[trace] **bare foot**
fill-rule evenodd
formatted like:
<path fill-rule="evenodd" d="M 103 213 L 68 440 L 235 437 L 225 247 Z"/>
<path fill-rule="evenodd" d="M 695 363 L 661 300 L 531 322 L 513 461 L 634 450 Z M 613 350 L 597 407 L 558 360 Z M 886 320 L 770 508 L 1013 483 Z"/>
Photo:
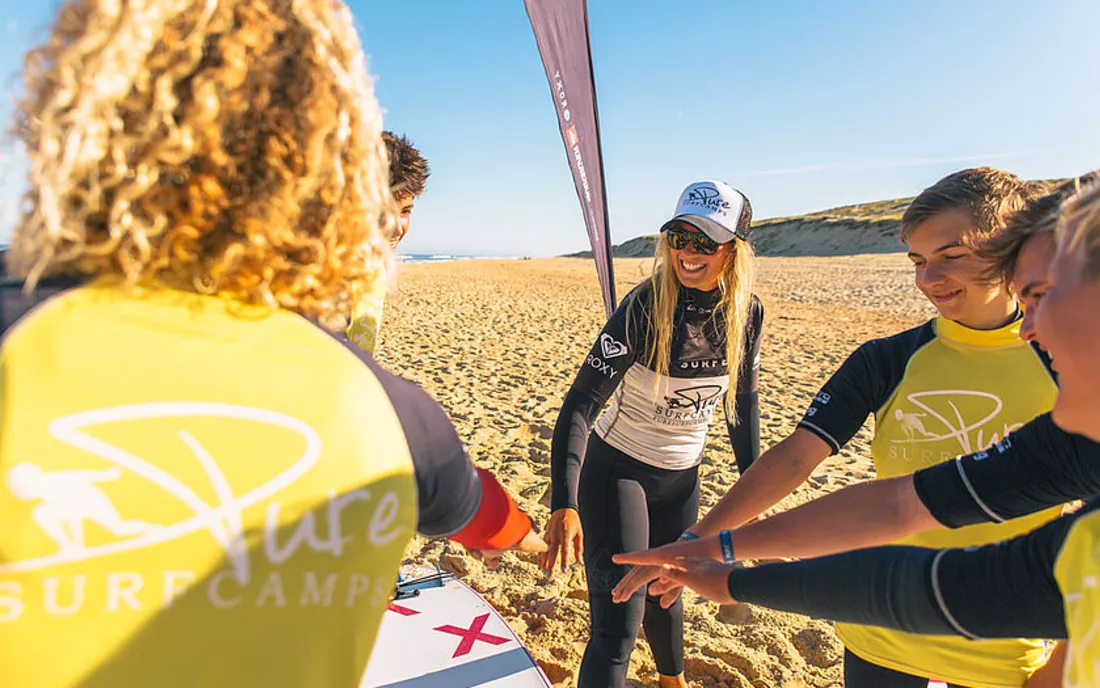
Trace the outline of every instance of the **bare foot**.
<path fill-rule="evenodd" d="M 659 675 L 659 688 L 687 688 L 687 684 L 683 674 L 673 676 Z"/>

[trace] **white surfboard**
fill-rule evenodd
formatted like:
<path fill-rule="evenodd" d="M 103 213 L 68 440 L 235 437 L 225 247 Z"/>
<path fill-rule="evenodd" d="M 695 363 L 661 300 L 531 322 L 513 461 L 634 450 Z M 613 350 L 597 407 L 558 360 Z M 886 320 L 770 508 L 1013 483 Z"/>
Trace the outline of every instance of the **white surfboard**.
<path fill-rule="evenodd" d="M 433 568 L 414 568 L 403 571 L 405 582 L 402 586 L 404 593 L 392 602 L 384 615 L 379 634 L 360 688 L 425 688 L 434 687 L 461 688 L 480 686 L 498 688 L 550 688 L 551 684 L 509 626 L 491 605 L 475 591 L 445 571 L 441 577 Z"/>

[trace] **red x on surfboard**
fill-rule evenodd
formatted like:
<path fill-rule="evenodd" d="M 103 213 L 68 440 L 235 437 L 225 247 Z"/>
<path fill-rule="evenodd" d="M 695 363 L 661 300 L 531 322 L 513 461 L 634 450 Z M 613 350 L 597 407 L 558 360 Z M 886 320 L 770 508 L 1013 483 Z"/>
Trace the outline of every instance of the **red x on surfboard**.
<path fill-rule="evenodd" d="M 462 628 L 448 624 L 434 628 L 434 630 L 455 635 L 462 638 L 452 657 L 456 658 L 469 653 L 477 641 L 485 642 L 494 645 L 502 645 L 510 640 L 506 638 L 481 632 L 490 616 L 488 612 L 475 618 L 469 628 Z"/>
<path fill-rule="evenodd" d="M 421 612 L 395 603 L 390 603 L 387 608 L 387 611 L 393 612 L 405 616 L 411 616 L 419 614 Z"/>

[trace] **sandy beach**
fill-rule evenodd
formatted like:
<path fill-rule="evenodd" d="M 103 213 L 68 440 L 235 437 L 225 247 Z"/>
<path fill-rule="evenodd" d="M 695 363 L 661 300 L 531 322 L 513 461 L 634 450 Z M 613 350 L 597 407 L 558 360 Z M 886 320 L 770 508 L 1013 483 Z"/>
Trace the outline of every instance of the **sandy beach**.
<path fill-rule="evenodd" d="M 447 409 L 474 461 L 495 471 L 541 528 L 550 513 L 544 500 L 549 483 L 550 437 L 563 396 L 605 320 L 592 260 L 560 259 L 473 261 L 402 266 L 396 291 L 388 298 L 378 357 L 389 369 L 424 386 Z M 903 254 L 825 258 L 760 258 L 757 290 L 766 308 L 761 387 L 762 444 L 765 449 L 788 434 L 823 381 L 859 343 L 913 326 L 932 316 L 931 306 L 914 290 L 909 262 Z M 752 607 L 747 618 L 720 618 L 719 607 L 688 592 L 685 597 L 686 673 L 691 686 L 761 687 L 838 686 L 841 682 L 841 648 L 828 623 Z M 443 542 L 416 538 L 408 553 L 410 561 L 432 561 L 440 557 L 505 614 L 557 687 L 572 686 L 587 636 L 587 609 L 583 570 L 578 564 L 550 579 L 540 572 L 533 556 L 507 554 L 499 570 L 491 571 L 453 545 L 445 555 Z M 776 509 L 787 508 L 853 482 L 871 478 L 869 423 L 848 447 L 817 470 L 809 482 Z M 716 418 L 702 465 L 702 504 L 705 512 L 739 476 L 723 423 Z M 650 273 L 652 259 L 624 259 L 614 264 L 619 297 Z M 656 685 L 656 674 L 649 648 L 641 640 L 633 656 L 630 686 Z"/>

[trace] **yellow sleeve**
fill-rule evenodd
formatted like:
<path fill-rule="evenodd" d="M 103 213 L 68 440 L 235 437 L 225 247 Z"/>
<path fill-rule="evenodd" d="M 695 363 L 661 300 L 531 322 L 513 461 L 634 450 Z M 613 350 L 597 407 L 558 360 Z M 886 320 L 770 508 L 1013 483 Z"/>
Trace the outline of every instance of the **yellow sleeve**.
<path fill-rule="evenodd" d="M 361 291 L 357 296 L 350 323 L 347 332 L 348 340 L 364 351 L 373 352 L 376 346 L 382 320 L 386 289 L 385 275 L 380 272 L 368 290 Z"/>

